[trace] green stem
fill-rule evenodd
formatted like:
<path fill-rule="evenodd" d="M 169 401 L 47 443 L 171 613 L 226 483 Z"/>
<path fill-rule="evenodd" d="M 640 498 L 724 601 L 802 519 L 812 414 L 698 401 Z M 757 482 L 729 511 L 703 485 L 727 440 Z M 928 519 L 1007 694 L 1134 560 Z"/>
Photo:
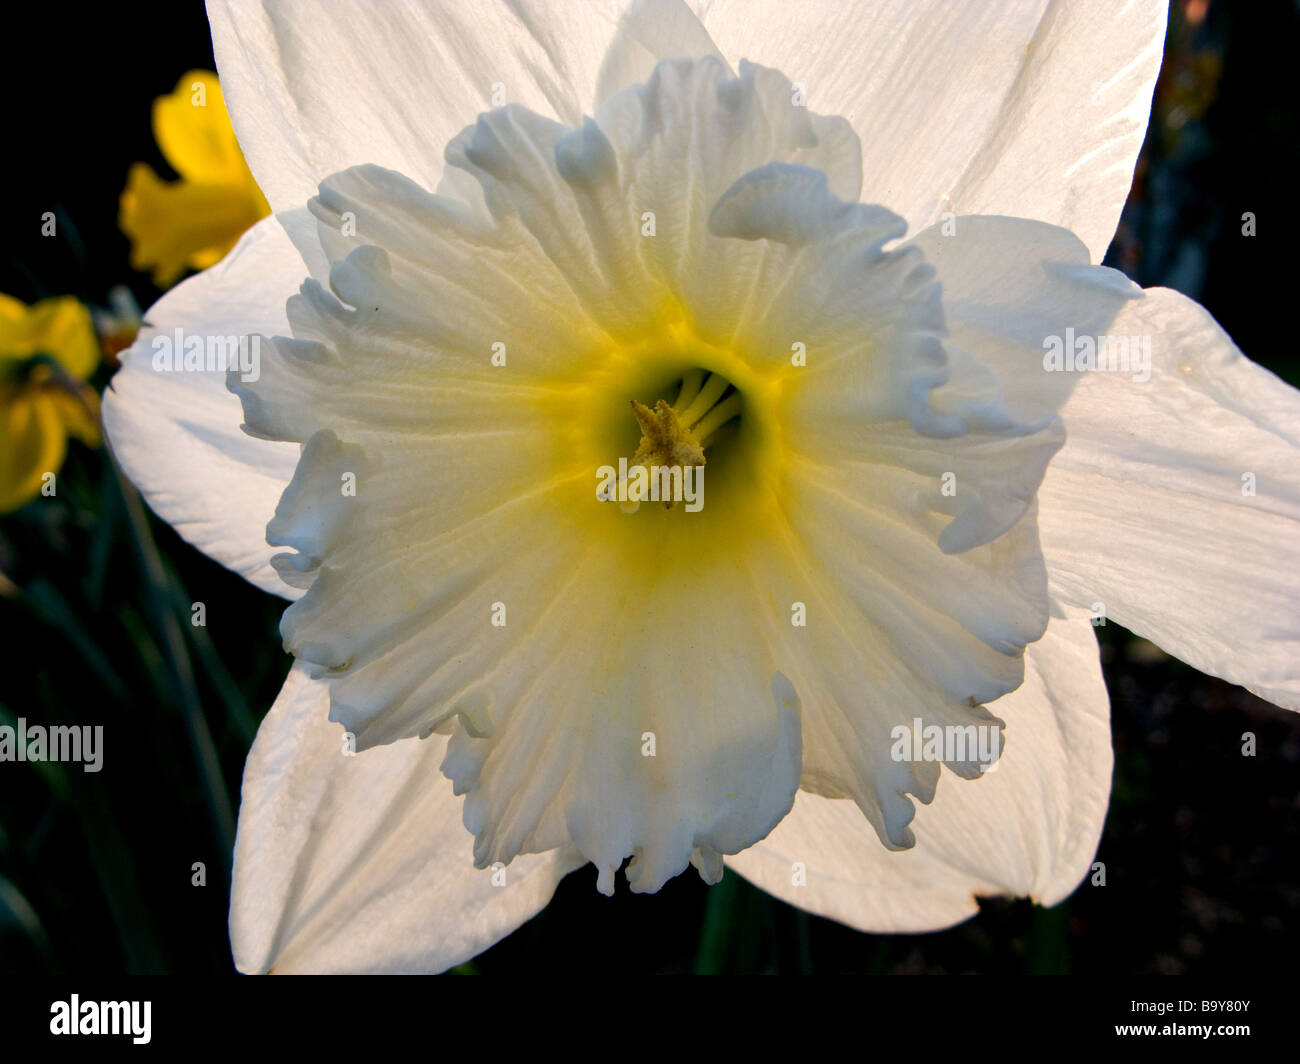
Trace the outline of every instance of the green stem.
<path fill-rule="evenodd" d="M 726 869 L 721 881 L 708 888 L 705 915 L 701 930 L 693 972 L 698 975 L 720 974 L 727 954 L 732 943 L 734 926 L 736 922 L 736 908 L 740 899 L 741 889 L 740 877 Z"/>
<path fill-rule="evenodd" d="M 213 832 L 221 846 L 223 866 L 228 873 L 234 842 L 234 816 L 217 755 L 196 688 L 193 669 L 180 624 L 170 604 L 167 575 L 150 530 L 142 501 L 110 454 L 119 485 L 140 568 L 145 581 L 154 624 L 162 637 L 164 653 L 195 762 L 203 783 L 203 791 Z"/>

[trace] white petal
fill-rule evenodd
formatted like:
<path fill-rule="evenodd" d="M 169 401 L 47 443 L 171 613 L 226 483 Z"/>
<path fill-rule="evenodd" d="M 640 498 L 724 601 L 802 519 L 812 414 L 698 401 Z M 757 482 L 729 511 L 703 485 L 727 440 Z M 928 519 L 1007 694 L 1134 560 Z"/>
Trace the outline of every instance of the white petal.
<path fill-rule="evenodd" d="M 1146 127 L 1151 96 L 1161 59 L 1167 10 L 1160 0 L 1090 0 L 1084 4 L 1035 0 L 1011 4 L 955 3 L 950 0 L 885 0 L 867 5 L 835 0 L 695 0 L 704 25 L 732 65 L 742 57 L 776 68 L 805 89 L 808 107 L 849 118 L 865 147 L 863 201 L 882 204 L 904 216 L 916 232 L 946 212 L 1013 215 L 1049 221 L 1077 232 L 1099 263 L 1114 233 Z"/>
<path fill-rule="evenodd" d="M 1049 907 L 1066 897 L 1088 871 L 1099 840 L 1108 801 L 1112 760 L 1108 721 L 1108 701 L 1090 621 L 1053 618 L 1044 637 L 1027 650 L 1025 685 L 988 706 L 1005 722 L 1006 748 L 994 769 L 979 780 L 946 780 L 931 804 L 918 809 L 915 848 L 900 852 L 887 851 L 854 803 L 799 792 L 793 810 L 766 839 L 725 863 L 765 890 L 794 905 L 870 932 L 908 932 L 934 930 L 962 921 L 977 910 L 976 897 L 1002 894 L 1027 895 Z M 805 867 L 807 885 L 794 885 L 797 861 Z"/>
<path fill-rule="evenodd" d="M 1059 409 L 1079 380 L 1074 373 L 1043 373 L 1044 341 L 1049 336 L 1064 337 L 1067 328 L 1079 336 L 1104 334 L 1129 302 L 1140 299 L 1142 290 L 1117 270 L 1088 266 L 1088 251 L 1076 235 L 1064 229 L 1020 217 L 961 216 L 918 233 L 911 241 L 935 268 L 943 290 L 944 315 L 954 344 L 969 350 L 981 363 L 995 371 L 1009 409 L 1021 418 L 1034 418 Z"/>
<path fill-rule="evenodd" d="M 1174 291 L 1154 288 L 1124 310 L 1110 332 L 1152 341 L 1151 379 L 1143 383 L 1121 373 L 1087 373 L 1063 408 L 1068 442 L 1050 466 L 1040 494 L 1042 541 L 1053 589 L 1084 609 L 1101 602 L 1107 615 L 1203 671 L 1243 685 L 1282 707 L 1300 709 L 1300 426 L 1300 393 L 1243 356 L 1205 310 Z"/>
<path fill-rule="evenodd" d="M 224 261 L 176 286 L 146 313 L 147 321 L 104 395 L 102 417 L 115 457 L 155 511 L 193 545 L 269 592 L 291 598 L 298 593 L 284 584 L 269 562 L 276 552 L 266 541 L 266 525 L 297 464 L 299 449 L 295 444 L 254 439 L 241 430 L 243 416 L 239 399 L 227 389 L 224 369 L 161 371 L 154 369 L 155 338 L 175 348 L 176 330 L 207 345 L 211 337 L 244 337 L 288 331 L 284 299 L 297 288 L 306 267 L 274 217 L 268 217 L 248 231 Z"/>
<path fill-rule="evenodd" d="M 1057 411 L 1065 422 L 1067 442 L 1049 466 L 1039 494 L 1039 523 L 1053 591 L 1066 602 L 1090 610 L 1098 603 L 1106 614 L 1199 669 L 1246 686 L 1288 709 L 1300 706 L 1300 574 L 1292 562 L 1300 539 L 1300 394 L 1243 356 L 1202 307 L 1169 289 L 1143 291 L 1115 271 L 1087 266 L 1084 249 L 1065 231 L 1025 220 L 962 217 L 950 237 L 934 226 L 914 239 L 938 271 L 952 341 L 968 349 L 996 374 L 1010 411 L 1027 419 Z M 1112 337 L 1130 349 L 1128 370 L 1045 372 L 1045 343 L 1066 340 L 1070 329 L 1075 338 Z M 1134 359 L 1150 343 L 1150 379 Z"/>
<path fill-rule="evenodd" d="M 620 17 L 618 29 L 603 60 L 595 93 L 595 102 L 599 104 L 624 88 L 647 81 L 658 61 L 667 58 L 701 58 L 709 54 L 722 60 L 722 55 L 696 15 L 682 0 L 632 0 Z"/>
<path fill-rule="evenodd" d="M 326 176 L 354 165 L 373 164 L 394 169 L 434 189 L 441 172 L 444 146 L 481 112 L 509 101 L 573 125 L 594 108 L 596 87 L 608 46 L 618 30 L 623 4 L 608 0 L 579 4 L 497 0 L 335 0 L 317 5 L 278 0 L 211 0 L 208 6 L 217 66 L 234 126 L 249 166 L 274 210 L 303 206 Z"/>
<path fill-rule="evenodd" d="M 461 822 L 461 803 L 437 770 L 447 745 L 444 737 L 408 741 L 346 757 L 345 732 L 328 721 L 328 687 L 295 667 L 258 733 L 245 768 L 235 859 L 230 928 L 236 965 L 243 972 L 436 972 L 463 962 L 508 934 L 546 905 L 562 876 L 580 863 L 556 853 L 520 858 L 507 869 L 474 869 L 471 837 Z"/>

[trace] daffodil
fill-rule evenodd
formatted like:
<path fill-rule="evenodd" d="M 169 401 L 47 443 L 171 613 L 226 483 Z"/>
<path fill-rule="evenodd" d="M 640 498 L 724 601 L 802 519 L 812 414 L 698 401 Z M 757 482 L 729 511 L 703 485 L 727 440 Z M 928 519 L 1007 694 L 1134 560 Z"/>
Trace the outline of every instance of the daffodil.
<path fill-rule="evenodd" d="M 56 476 L 64 460 L 70 435 L 92 446 L 99 444 L 98 395 L 85 382 L 99 364 L 99 348 L 88 309 L 73 297 L 47 298 L 29 306 L 9 296 L 0 294 L 0 513 L 11 512 L 37 496 L 43 490 L 57 492 Z"/>
<path fill-rule="evenodd" d="M 653 891 L 691 864 L 711 883 L 729 866 L 779 897 L 864 930 L 939 929 L 973 914 L 978 895 L 1027 895 L 1053 905 L 1089 871 L 1107 806 L 1112 758 L 1094 623 L 1104 613 L 1194 665 L 1290 708 L 1300 705 L 1300 573 L 1289 563 L 1300 515 L 1299 395 L 1244 358 L 1204 310 L 1173 291 L 1139 289 L 1100 262 L 1126 198 L 1160 60 L 1165 10 L 1147 4 L 753 3 L 303 5 L 210 3 L 215 52 L 241 145 L 276 215 L 252 228 L 228 258 L 159 301 L 106 401 L 106 424 L 121 460 L 156 510 L 197 547 L 291 603 L 281 631 L 296 661 L 245 766 L 230 927 L 241 970 L 439 970 L 473 955 L 538 911 L 562 876 L 581 866 L 608 893 L 624 861 L 632 890 Z M 599 488 L 598 469 L 630 459 L 706 473 L 702 507 L 621 504 Z M 260 368 L 182 372 L 152 356 L 175 335 L 260 337 Z M 951 734 L 993 736 L 1002 758 L 936 744 Z"/>
<path fill-rule="evenodd" d="M 269 213 L 269 207 L 246 164 L 233 131 L 218 78 L 212 73 L 195 69 L 181 76 L 173 93 L 155 99 L 152 117 L 154 137 L 166 161 L 180 177 L 175 181 L 164 181 L 144 162 L 132 165 L 120 202 L 119 226 L 132 242 L 131 265 L 136 269 L 150 271 L 157 286 L 167 288 L 188 269 L 204 270 L 226 255 L 245 231 Z"/>

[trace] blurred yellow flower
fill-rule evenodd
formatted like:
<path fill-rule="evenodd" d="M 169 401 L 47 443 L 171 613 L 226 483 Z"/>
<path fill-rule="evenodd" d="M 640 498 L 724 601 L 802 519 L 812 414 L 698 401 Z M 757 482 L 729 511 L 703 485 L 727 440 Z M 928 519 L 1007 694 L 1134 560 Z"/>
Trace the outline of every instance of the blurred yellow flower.
<path fill-rule="evenodd" d="M 56 472 L 64 460 L 69 433 L 91 445 L 99 444 L 98 396 L 85 382 L 99 363 L 99 346 L 88 310 L 73 297 L 48 298 L 30 306 L 0 293 L 0 514 L 16 509 L 40 492 L 46 474 Z"/>
<path fill-rule="evenodd" d="M 132 242 L 131 266 L 151 271 L 155 283 L 164 288 L 174 284 L 187 268 L 202 270 L 216 263 L 230 250 L 245 230 L 271 211 L 247 167 L 235 137 L 216 74 L 195 70 L 182 75 L 173 93 L 155 100 L 153 111 L 154 138 L 167 161 L 180 176 L 180 180 L 166 183 L 144 162 L 132 165 L 120 203 L 119 226 Z"/>

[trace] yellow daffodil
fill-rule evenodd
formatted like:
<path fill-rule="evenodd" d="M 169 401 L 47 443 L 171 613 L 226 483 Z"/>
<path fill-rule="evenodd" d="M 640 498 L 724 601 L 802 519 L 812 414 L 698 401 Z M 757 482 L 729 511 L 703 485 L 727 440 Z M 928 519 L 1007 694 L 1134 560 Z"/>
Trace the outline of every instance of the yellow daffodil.
<path fill-rule="evenodd" d="M 99 363 L 99 348 L 89 312 L 79 301 L 70 297 L 47 298 L 30 306 L 0 293 L 0 513 L 12 511 L 36 496 L 63 464 L 69 434 L 91 445 L 99 444 L 98 396 L 85 382 Z"/>
<path fill-rule="evenodd" d="M 216 74 L 195 69 L 181 77 L 174 92 L 154 101 L 153 130 L 159 149 L 180 178 L 175 182 L 164 181 L 145 163 L 132 165 L 120 203 L 119 225 L 132 242 L 131 263 L 133 268 L 151 271 L 156 284 L 165 288 L 174 283 L 186 269 L 203 270 L 220 260 L 247 229 L 269 213 L 269 207 L 247 167 L 234 133 Z"/>
<path fill-rule="evenodd" d="M 277 214 L 251 229 L 228 258 L 159 301 L 106 399 L 106 425 L 125 467 L 157 511 L 200 549 L 290 602 L 280 631 L 297 660 L 252 749 L 245 770 L 229 924 L 236 963 L 244 971 L 438 971 L 475 954 L 537 912 L 569 871 L 651 892 L 692 865 L 711 884 L 729 867 L 786 901 L 873 932 L 935 930 L 972 915 L 982 894 L 1060 901 L 1089 873 L 1107 807 L 1112 756 L 1093 616 L 1112 617 L 1198 667 L 1300 708 L 1300 571 L 1291 562 L 1300 522 L 1300 395 L 1249 361 L 1196 303 L 1100 267 L 1128 191 L 1161 58 L 1162 3 L 988 4 L 671 0 L 374 4 L 209 0 L 215 53 L 250 163 Z M 704 473 L 701 505 L 636 505 L 627 460 Z"/>

